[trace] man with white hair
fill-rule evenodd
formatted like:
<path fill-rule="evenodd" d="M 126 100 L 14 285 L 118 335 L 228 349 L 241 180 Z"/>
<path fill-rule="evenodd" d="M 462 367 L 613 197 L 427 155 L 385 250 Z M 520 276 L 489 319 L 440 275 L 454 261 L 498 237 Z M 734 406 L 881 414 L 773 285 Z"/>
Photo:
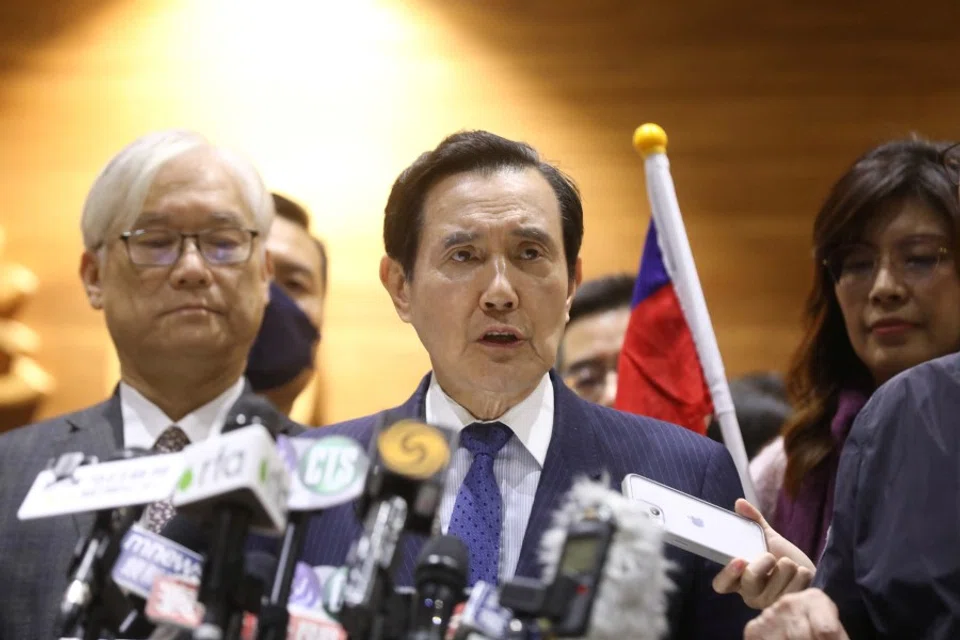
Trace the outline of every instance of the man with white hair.
<path fill-rule="evenodd" d="M 93 407 L 9 432 L 0 441 L 0 640 L 52 638 L 59 601 L 67 585 L 67 571 L 77 538 L 90 530 L 92 514 L 20 522 L 15 514 L 34 479 L 51 458 L 76 450 L 103 459 L 131 446 L 167 452 L 219 434 L 231 407 L 251 389 L 242 375 L 267 302 L 273 263 L 263 244 L 275 214 L 272 200 L 254 167 L 241 157 L 216 146 L 191 131 L 168 131 L 145 135 L 122 150 L 100 173 L 89 192 L 82 215 L 84 250 L 80 263 L 81 280 L 92 308 L 103 311 L 120 363 L 120 382 L 112 398 Z M 142 523 L 158 531 L 173 513 L 169 503 L 148 506 Z M 278 415 L 278 432 L 295 433 L 302 429 Z"/>

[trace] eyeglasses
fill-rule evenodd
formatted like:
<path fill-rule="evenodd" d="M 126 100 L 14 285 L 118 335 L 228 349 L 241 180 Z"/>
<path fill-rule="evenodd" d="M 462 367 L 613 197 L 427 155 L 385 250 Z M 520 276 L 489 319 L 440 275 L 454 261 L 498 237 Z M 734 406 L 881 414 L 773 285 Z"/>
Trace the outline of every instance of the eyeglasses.
<path fill-rule="evenodd" d="M 834 251 L 823 263 L 839 289 L 851 294 L 866 294 L 873 286 L 885 253 L 889 254 L 888 267 L 899 281 L 911 287 L 922 285 L 934 275 L 941 264 L 947 262 L 951 257 L 951 251 L 943 245 L 940 239 L 914 240 L 892 247 L 889 252 L 880 252 L 875 246 L 854 244 L 842 247 Z"/>
<path fill-rule="evenodd" d="M 259 234 L 256 230 L 229 227 L 202 231 L 195 233 L 184 233 L 169 229 L 139 229 L 125 232 L 120 235 L 120 239 L 124 241 L 131 262 L 138 266 L 170 266 L 176 263 L 182 255 L 187 238 L 193 238 L 201 255 L 211 265 L 229 265 L 242 263 L 248 260 L 252 252 L 253 241 Z"/>
<path fill-rule="evenodd" d="M 960 142 L 947 146 L 940 154 L 939 163 L 944 166 L 954 184 L 960 184 Z"/>
<path fill-rule="evenodd" d="M 592 402 L 598 402 L 603 399 L 606 389 L 609 375 L 617 373 L 617 362 L 606 363 L 594 361 L 576 366 L 564 375 L 564 381 L 579 397 Z"/>

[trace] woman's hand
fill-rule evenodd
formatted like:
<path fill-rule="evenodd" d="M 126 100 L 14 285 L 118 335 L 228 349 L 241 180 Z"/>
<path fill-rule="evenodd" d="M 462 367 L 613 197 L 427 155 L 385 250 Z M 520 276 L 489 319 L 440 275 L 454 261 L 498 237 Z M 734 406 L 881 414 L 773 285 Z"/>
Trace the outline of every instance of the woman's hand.
<path fill-rule="evenodd" d="M 748 606 L 755 609 L 764 609 L 778 600 L 782 595 L 800 591 L 808 587 L 815 573 L 815 565 L 802 551 L 774 530 L 755 507 L 744 499 L 736 501 L 735 512 L 759 524 L 763 530 L 768 551 L 749 562 L 740 558 L 733 559 L 713 579 L 713 589 L 719 593 L 739 593 Z"/>

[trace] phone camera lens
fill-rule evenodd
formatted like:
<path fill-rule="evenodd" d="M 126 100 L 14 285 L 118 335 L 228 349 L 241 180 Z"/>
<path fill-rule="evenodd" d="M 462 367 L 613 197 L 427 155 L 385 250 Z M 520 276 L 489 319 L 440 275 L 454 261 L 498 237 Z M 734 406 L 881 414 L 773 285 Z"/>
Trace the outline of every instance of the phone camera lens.
<path fill-rule="evenodd" d="M 660 510 L 656 507 L 651 507 L 650 511 L 652 515 L 657 516 L 661 515 L 660 514 Z"/>

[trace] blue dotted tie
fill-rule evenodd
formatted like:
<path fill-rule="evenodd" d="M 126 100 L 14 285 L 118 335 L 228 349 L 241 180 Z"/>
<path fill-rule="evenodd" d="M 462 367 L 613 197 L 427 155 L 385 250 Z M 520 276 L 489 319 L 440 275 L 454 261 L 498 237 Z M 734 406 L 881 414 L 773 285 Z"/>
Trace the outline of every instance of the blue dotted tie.
<path fill-rule="evenodd" d="M 472 587 L 479 579 L 496 586 L 498 577 L 502 515 L 502 500 L 500 490 L 493 471 L 494 459 L 513 434 L 510 428 L 498 422 L 488 423 L 472 423 L 461 432 L 459 444 L 473 454 L 473 462 L 458 492 L 447 533 L 461 538 L 468 548 L 470 561 L 470 574 L 469 583 Z"/>

